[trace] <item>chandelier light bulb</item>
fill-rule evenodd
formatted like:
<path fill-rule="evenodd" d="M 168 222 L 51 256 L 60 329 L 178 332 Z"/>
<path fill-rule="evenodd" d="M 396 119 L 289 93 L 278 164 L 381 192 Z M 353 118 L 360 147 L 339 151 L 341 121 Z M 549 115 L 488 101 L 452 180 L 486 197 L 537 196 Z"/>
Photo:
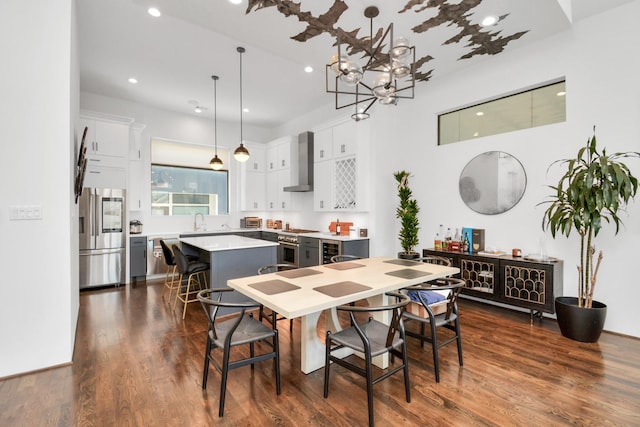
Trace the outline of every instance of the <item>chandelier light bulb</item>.
<path fill-rule="evenodd" d="M 346 63 L 348 59 L 345 55 L 341 55 L 339 61 L 338 59 L 338 55 L 337 53 L 332 56 L 330 63 L 330 67 L 333 72 L 337 75 L 341 75 L 341 69 L 344 69 Z"/>
<path fill-rule="evenodd" d="M 350 86 L 354 86 L 358 84 L 362 78 L 363 74 L 362 68 L 357 62 L 349 60 L 343 66 L 341 72 L 340 79 L 346 84 Z"/>

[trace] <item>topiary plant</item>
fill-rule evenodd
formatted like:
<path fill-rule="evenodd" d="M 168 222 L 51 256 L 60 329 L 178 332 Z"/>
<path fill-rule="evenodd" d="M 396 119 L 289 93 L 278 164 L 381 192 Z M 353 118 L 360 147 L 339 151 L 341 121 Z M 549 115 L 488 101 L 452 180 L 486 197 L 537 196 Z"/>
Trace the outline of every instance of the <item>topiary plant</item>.
<path fill-rule="evenodd" d="M 398 171 L 393 174 L 398 184 L 398 194 L 400 203 L 396 211 L 396 217 L 401 220 L 401 229 L 399 233 L 399 237 L 401 245 L 405 254 L 415 254 L 414 248 L 418 245 L 418 241 L 419 221 L 418 217 L 419 209 L 417 202 L 412 195 L 408 180 L 410 173 L 406 171 Z"/>

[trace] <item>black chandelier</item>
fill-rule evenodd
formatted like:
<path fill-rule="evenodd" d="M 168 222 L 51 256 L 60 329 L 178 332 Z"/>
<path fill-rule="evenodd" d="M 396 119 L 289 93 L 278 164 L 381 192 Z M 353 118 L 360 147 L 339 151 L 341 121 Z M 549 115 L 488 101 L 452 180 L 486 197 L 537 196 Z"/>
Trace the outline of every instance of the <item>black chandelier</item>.
<path fill-rule="evenodd" d="M 370 19 L 370 37 L 359 39 L 339 28 L 337 39 L 337 52 L 326 66 L 326 92 L 335 94 L 335 109 L 355 106 L 355 112 L 351 116 L 356 122 L 370 117 L 368 111 L 376 101 L 384 105 L 396 105 L 400 98 L 413 99 L 415 83 L 415 49 L 404 36 L 394 39 L 392 22 L 383 33 L 380 28 L 374 37 L 373 31 L 373 20 L 379 13 L 378 7 L 370 6 L 365 9 L 364 16 Z M 348 44 L 348 54 L 353 55 L 362 52 L 366 64 L 361 66 L 357 61 L 349 58 L 341 48 L 342 43 Z"/>

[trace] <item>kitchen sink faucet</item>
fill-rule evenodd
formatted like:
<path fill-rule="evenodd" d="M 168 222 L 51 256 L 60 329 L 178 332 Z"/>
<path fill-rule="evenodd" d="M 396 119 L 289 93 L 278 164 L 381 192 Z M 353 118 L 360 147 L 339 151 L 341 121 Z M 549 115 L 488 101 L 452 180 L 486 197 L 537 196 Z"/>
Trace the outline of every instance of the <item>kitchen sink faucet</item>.
<path fill-rule="evenodd" d="M 204 221 L 204 217 L 202 213 L 196 213 L 194 216 L 194 223 L 193 228 L 194 226 L 194 231 L 202 231 L 206 230 L 206 225 Z M 201 218 L 201 222 L 198 226 L 197 217 L 198 219 L 198 214 Z"/>

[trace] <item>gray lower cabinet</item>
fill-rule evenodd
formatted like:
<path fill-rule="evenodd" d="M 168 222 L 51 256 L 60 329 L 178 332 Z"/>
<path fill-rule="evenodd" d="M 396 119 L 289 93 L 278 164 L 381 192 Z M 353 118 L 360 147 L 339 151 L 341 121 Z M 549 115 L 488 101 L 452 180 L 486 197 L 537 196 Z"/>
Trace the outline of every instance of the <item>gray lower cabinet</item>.
<path fill-rule="evenodd" d="M 307 267 L 316 266 L 320 264 L 320 239 L 300 236 L 299 241 L 299 267 Z"/>
<path fill-rule="evenodd" d="M 341 255 L 352 255 L 357 256 L 361 258 L 369 258 L 369 239 L 363 239 L 361 240 L 355 240 L 343 241 L 341 245 Z"/>
<path fill-rule="evenodd" d="M 130 277 L 132 281 L 138 279 L 145 279 L 147 271 L 147 236 L 137 236 L 135 237 L 130 237 Z"/>

